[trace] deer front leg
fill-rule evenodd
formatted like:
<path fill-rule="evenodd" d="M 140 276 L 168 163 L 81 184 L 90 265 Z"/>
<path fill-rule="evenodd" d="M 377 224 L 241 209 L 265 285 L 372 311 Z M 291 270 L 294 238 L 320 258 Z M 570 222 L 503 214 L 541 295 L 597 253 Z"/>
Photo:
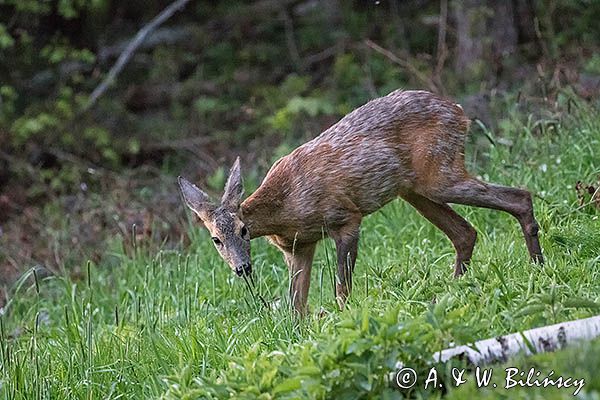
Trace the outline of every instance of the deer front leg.
<path fill-rule="evenodd" d="M 413 192 L 401 193 L 401 197 L 414 207 L 417 211 L 447 235 L 455 247 L 456 253 L 456 259 L 454 273 L 454 277 L 459 277 L 465 272 L 466 268 L 470 261 L 477 237 L 476 231 L 467 221 L 454 211 L 451 207 L 444 203 L 437 203 Z"/>
<path fill-rule="evenodd" d="M 340 308 L 343 309 L 352 289 L 352 274 L 354 269 L 358 251 L 359 231 L 359 222 L 346 227 L 340 231 L 332 234 L 334 240 L 336 245 L 337 259 L 336 294 L 336 299 Z"/>
<path fill-rule="evenodd" d="M 290 288 L 289 290 L 291 303 L 296 311 L 301 315 L 305 315 L 307 311 L 307 303 L 310 284 L 310 276 L 316 243 L 299 245 L 290 250 L 283 250 L 284 256 L 289 269 L 290 281 Z"/>

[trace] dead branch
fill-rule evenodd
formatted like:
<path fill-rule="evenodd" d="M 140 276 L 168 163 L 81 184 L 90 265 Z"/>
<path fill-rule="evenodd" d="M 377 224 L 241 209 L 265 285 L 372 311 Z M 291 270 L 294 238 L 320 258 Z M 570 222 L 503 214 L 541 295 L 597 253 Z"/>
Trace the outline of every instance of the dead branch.
<path fill-rule="evenodd" d="M 167 20 L 176 12 L 184 7 L 190 0 L 177 0 L 166 8 L 139 31 L 123 51 L 116 62 L 110 70 L 105 79 L 94 90 L 90 96 L 84 110 L 85 111 L 89 110 L 103 94 L 112 83 L 124 67 L 138 47 L 142 44 L 148 35 L 150 33 Z"/>
<path fill-rule="evenodd" d="M 282 7 L 281 15 L 284 23 L 285 31 L 286 42 L 288 49 L 289 54 L 292 61 L 297 70 L 301 71 L 304 69 L 303 65 L 295 39 L 295 35 L 293 21 L 292 17 L 289 12 L 287 8 Z"/>
<path fill-rule="evenodd" d="M 192 80 L 184 82 L 164 83 L 155 84 L 149 83 L 129 85 L 125 93 L 124 101 L 127 108 L 134 111 L 144 110 L 155 107 L 163 107 L 175 101 L 181 104 L 187 105 L 202 95 L 215 96 L 219 95 L 219 88 L 217 84 L 211 81 L 203 81 Z"/>
<path fill-rule="evenodd" d="M 10 165 L 16 166 L 24 170 L 32 177 L 37 177 L 38 174 L 34 167 L 20 158 L 0 150 L 0 159 L 6 161 Z"/>
<path fill-rule="evenodd" d="M 198 30 L 197 25 L 189 24 L 187 25 L 170 27 L 158 28 L 153 32 L 148 34 L 145 40 L 138 46 L 139 50 L 149 50 L 162 45 L 175 45 L 191 41 Z M 123 53 L 131 41 L 123 40 L 111 45 L 105 46 L 100 48 L 97 55 L 98 63 L 103 65 Z"/>
<path fill-rule="evenodd" d="M 327 48 L 317 53 L 307 56 L 304 60 L 304 64 L 308 66 L 313 66 L 311 65 L 316 64 L 335 56 L 343 51 L 347 44 L 343 41 L 339 41 L 339 42 L 330 47 Z"/>
<path fill-rule="evenodd" d="M 214 139 L 209 137 L 203 136 L 194 137 L 158 142 L 152 142 L 146 143 L 142 145 L 142 150 L 145 151 L 168 150 L 184 150 L 193 148 L 199 146 L 204 146 L 214 141 Z"/>
<path fill-rule="evenodd" d="M 235 10 L 226 17 L 227 22 L 235 22 L 239 23 L 244 20 L 246 21 L 263 18 L 279 11 L 283 8 L 293 7 L 301 1 L 297 0 L 261 0 L 259 1 L 252 2 L 246 6 L 237 7 Z"/>
<path fill-rule="evenodd" d="M 434 82 L 421 72 L 413 65 L 409 61 L 402 59 L 390 51 L 380 46 L 372 41 L 368 39 L 364 43 L 368 47 L 381 54 L 390 60 L 406 70 L 414 77 L 424 85 L 430 90 L 434 92 L 440 92 Z"/>
<path fill-rule="evenodd" d="M 448 15 L 448 0 L 441 0 L 440 5 L 440 14 L 438 24 L 438 30 L 437 53 L 437 60 L 435 69 L 434 74 L 437 86 L 441 89 L 443 89 L 441 82 L 441 74 L 448 54 L 448 50 L 446 44 L 447 23 Z"/>

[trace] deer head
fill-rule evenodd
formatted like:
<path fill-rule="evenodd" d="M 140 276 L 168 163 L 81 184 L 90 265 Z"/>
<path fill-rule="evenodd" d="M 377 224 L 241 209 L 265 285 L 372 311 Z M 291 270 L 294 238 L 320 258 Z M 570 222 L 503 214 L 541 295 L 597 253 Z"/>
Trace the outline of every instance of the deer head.
<path fill-rule="evenodd" d="M 239 276 L 251 274 L 250 239 L 250 233 L 242 220 L 240 205 L 243 194 L 243 185 L 240 170 L 239 156 L 231 169 L 220 204 L 216 205 L 211 201 L 206 193 L 182 177 L 178 178 L 181 193 L 186 204 L 201 220 L 210 233 L 214 244 L 221 257 L 227 262 L 232 270 Z"/>

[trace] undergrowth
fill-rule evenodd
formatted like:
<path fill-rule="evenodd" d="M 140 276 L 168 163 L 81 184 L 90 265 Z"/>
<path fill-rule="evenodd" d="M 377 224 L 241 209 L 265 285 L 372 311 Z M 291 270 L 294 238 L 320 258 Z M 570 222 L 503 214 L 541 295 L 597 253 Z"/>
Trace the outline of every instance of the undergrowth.
<path fill-rule="evenodd" d="M 65 276 L 39 277 L 33 269 L 14 285 L 11 298 L 0 319 L 0 395 L 7 399 L 58 398 L 333 398 L 337 399 L 418 397 L 508 396 L 499 390 L 478 391 L 471 384 L 442 391 L 416 387 L 409 393 L 390 388 L 388 377 L 399 360 L 424 374 L 434 352 L 449 346 L 553 323 L 595 315 L 600 307 L 600 211 L 591 203 L 581 207 L 574 188 L 577 181 L 594 181 L 600 174 L 600 120 L 595 109 L 581 105 L 541 135 L 532 123 L 508 122 L 501 133 L 487 132 L 491 144 L 485 147 L 469 145 L 470 170 L 483 179 L 506 185 L 526 187 L 532 191 L 546 262 L 543 266 L 530 263 L 517 222 L 508 215 L 481 209 L 455 207 L 479 230 L 478 242 L 470 268 L 461 279 L 452 279 L 453 248 L 447 239 L 406 204 L 396 200 L 364 221 L 352 296 L 346 310 L 338 312 L 333 294 L 334 247 L 328 240 L 320 245 L 313 268 L 309 318 L 299 320 L 290 312 L 286 298 L 288 279 L 281 255 L 261 238 L 252 244 L 258 291 L 276 308 L 265 310 L 217 256 L 204 229 L 191 225 L 192 244 L 187 249 L 152 251 L 138 243 L 133 253 L 124 249 L 120 237 L 111 242 L 111 265 L 89 263 L 80 267 L 85 278 L 76 282 Z M 596 341 L 579 358 L 577 350 L 518 361 L 558 369 L 577 365 L 577 373 L 593 377 L 598 360 L 584 355 L 597 353 L 600 346 Z M 598 383 L 593 381 L 581 391 L 591 397 L 599 395 Z M 519 388 L 519 397 L 545 396 L 545 392 Z M 573 391 L 556 390 L 557 398 L 570 397 Z"/>

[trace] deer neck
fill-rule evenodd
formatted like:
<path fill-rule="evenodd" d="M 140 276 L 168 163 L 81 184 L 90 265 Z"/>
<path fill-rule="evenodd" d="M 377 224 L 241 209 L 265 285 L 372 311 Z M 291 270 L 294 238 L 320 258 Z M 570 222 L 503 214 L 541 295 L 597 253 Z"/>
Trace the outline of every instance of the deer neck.
<path fill-rule="evenodd" d="M 280 214 L 282 202 L 281 196 L 272 192 L 274 191 L 262 190 L 260 186 L 256 191 L 245 200 L 241 205 L 242 220 L 248 228 L 252 239 L 263 236 L 277 234 L 277 226 L 281 224 Z"/>

